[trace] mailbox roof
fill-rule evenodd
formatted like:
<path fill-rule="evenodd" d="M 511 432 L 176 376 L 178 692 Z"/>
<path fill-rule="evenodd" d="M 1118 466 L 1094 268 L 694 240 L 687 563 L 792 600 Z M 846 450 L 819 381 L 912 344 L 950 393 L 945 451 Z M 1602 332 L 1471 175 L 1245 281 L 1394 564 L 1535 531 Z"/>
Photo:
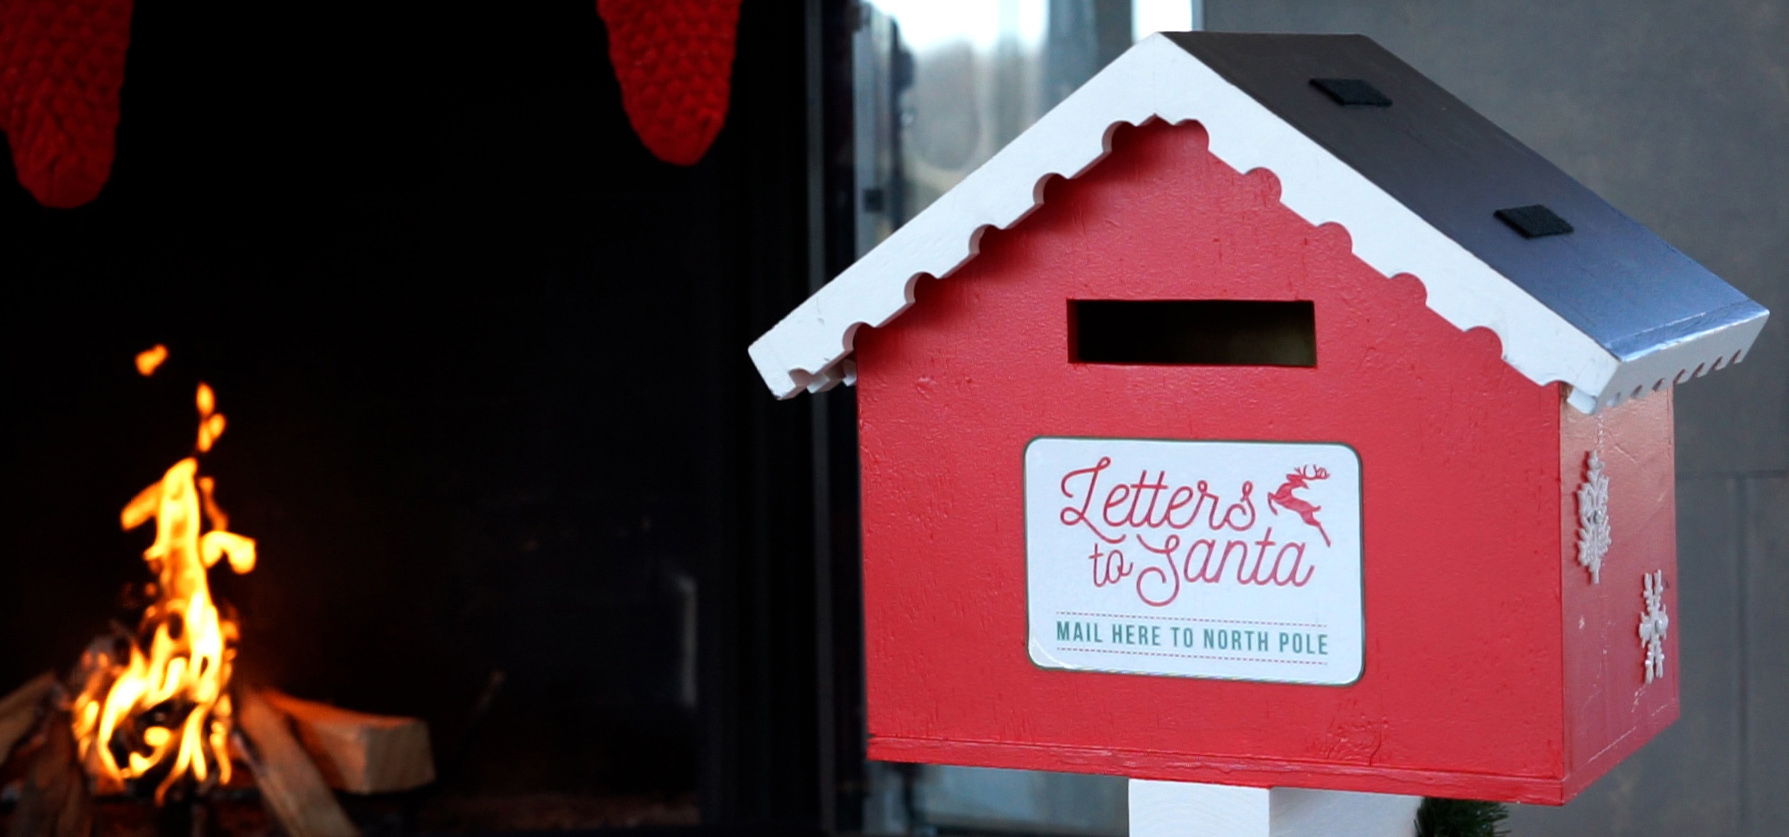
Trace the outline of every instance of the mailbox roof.
<path fill-rule="evenodd" d="M 1150 120 L 1199 121 L 1209 134 L 1211 152 L 1241 172 L 1264 166 L 1280 180 L 1282 203 L 1313 224 L 1340 223 L 1350 234 L 1355 254 L 1385 276 L 1412 274 L 1425 284 L 1428 306 L 1462 330 L 1483 326 L 1499 334 L 1506 362 L 1537 383 L 1565 382 L 1572 404 L 1585 413 L 1739 361 L 1762 327 L 1768 312 L 1365 36 L 1174 33 L 1149 37 L 1133 47 L 972 174 L 809 299 L 751 346 L 752 357 L 771 390 L 782 398 L 852 380 L 849 356 L 856 327 L 884 325 L 913 302 L 912 284 L 921 276 L 946 277 L 972 256 L 986 227 L 1010 227 L 1041 202 L 1042 184 L 1051 175 L 1075 176 L 1103 158 L 1113 126 Z"/>

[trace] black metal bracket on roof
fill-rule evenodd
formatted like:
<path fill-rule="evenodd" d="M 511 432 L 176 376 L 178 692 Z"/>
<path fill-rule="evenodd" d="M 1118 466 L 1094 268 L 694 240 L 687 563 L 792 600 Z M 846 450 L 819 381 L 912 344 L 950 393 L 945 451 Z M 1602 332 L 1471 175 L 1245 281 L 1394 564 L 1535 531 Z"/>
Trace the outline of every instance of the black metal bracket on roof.
<path fill-rule="evenodd" d="M 1393 102 L 1369 82 L 1361 79 L 1329 78 L 1312 78 L 1310 83 L 1326 94 L 1339 105 L 1351 107 L 1389 107 Z"/>
<path fill-rule="evenodd" d="M 1572 233 L 1574 229 L 1571 224 L 1544 205 L 1535 204 L 1526 206 L 1495 210 L 1494 216 L 1528 239 Z"/>

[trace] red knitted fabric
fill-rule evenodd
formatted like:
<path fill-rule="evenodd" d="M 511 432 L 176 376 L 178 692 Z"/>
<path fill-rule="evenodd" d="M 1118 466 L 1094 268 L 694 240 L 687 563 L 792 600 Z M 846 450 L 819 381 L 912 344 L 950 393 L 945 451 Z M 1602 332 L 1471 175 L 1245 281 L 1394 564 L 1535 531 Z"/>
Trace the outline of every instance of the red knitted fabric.
<path fill-rule="evenodd" d="M 92 200 L 104 185 L 113 162 L 119 98 L 129 37 L 132 0 L 0 0 L 0 128 L 6 136 L 19 180 L 42 205 L 69 209 Z"/>
<path fill-rule="evenodd" d="M 639 138 L 660 160 L 690 166 L 700 160 L 724 124 L 729 101 L 730 81 L 740 0 L 597 0 L 598 12 L 608 27 L 610 55 L 620 83 L 624 108 Z"/>

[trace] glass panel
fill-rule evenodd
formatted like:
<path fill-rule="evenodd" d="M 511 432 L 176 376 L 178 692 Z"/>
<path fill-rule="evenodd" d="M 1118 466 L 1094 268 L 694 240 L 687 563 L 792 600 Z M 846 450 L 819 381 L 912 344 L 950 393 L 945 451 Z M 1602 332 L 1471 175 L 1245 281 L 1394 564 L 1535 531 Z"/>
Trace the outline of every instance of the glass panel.
<path fill-rule="evenodd" d="M 968 3 L 933 0 L 873 0 L 865 3 L 853 44 L 856 245 L 861 255 L 973 171 L 1135 41 L 1155 31 L 1195 29 L 1203 20 L 1200 0 L 978 0 Z M 867 833 L 1011 832 L 1121 836 L 1127 831 L 1125 779 L 1114 777 L 916 765 L 870 764 L 864 828 Z"/>

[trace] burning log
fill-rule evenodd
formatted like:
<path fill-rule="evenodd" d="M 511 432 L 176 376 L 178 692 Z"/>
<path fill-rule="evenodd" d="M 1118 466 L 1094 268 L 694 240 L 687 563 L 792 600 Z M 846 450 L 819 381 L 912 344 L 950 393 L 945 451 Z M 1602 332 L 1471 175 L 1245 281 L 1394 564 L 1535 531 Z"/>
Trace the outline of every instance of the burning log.
<path fill-rule="evenodd" d="M 250 766 L 263 800 L 289 837 L 357 837 L 358 833 L 324 781 L 316 766 L 289 730 L 286 720 L 254 688 L 240 687 L 237 692 L 235 749 Z"/>
<path fill-rule="evenodd" d="M 17 807 L 12 815 L 8 830 L 9 837 L 91 837 L 94 831 L 94 809 L 87 785 L 87 777 L 77 758 L 76 748 L 67 713 L 58 711 L 50 714 L 43 728 L 45 741 L 32 760 L 24 780 Z M 38 696 L 40 702 L 48 693 L 47 688 Z"/>
<path fill-rule="evenodd" d="M 5 762 L 17 744 L 33 730 L 44 713 L 44 706 L 51 693 L 57 686 L 57 680 L 53 672 L 45 672 L 0 700 L 0 762 Z"/>
<path fill-rule="evenodd" d="M 268 689 L 262 694 L 271 705 L 291 718 L 299 737 L 332 788 L 364 794 L 410 790 L 434 781 L 435 774 L 427 725 L 422 719 L 361 713 L 296 698 Z"/>

